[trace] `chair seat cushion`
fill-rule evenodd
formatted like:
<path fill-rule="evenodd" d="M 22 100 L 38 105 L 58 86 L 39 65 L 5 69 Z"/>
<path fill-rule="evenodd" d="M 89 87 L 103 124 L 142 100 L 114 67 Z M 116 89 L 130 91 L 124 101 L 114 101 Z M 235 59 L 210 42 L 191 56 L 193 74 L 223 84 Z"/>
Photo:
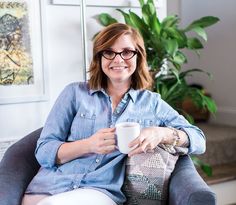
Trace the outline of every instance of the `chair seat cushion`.
<path fill-rule="evenodd" d="M 138 205 L 149 204 L 147 205 L 156 204 L 154 205 L 161 204 L 165 204 L 167 200 L 168 190 L 168 184 L 171 174 L 174 169 L 178 156 L 170 154 L 170 153 L 158 146 L 155 148 L 154 152 L 150 153 L 145 153 L 139 154 L 127 159 L 126 166 L 126 176 L 125 181 L 123 186 L 123 190 L 127 198 L 126 205 L 134 205 L 134 204 Z"/>

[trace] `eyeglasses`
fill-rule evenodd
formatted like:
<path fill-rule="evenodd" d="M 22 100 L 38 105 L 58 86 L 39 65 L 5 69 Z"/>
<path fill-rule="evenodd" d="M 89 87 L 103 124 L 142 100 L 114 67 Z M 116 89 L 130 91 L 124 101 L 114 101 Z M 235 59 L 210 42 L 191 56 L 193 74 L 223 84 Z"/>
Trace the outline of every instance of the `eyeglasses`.
<path fill-rule="evenodd" d="M 114 58 L 118 55 L 120 55 L 123 60 L 129 60 L 134 57 L 137 53 L 137 51 L 131 50 L 125 49 L 127 50 L 123 50 L 122 52 L 116 52 L 111 50 L 107 50 L 101 51 L 101 55 L 105 58 L 109 60 L 111 60 L 116 59 Z"/>

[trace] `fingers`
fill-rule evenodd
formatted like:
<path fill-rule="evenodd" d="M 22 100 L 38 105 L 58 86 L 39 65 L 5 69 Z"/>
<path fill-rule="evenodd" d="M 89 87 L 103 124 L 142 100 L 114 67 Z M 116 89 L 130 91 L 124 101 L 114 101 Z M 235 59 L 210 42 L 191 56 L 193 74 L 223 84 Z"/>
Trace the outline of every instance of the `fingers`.
<path fill-rule="evenodd" d="M 102 143 L 104 146 L 115 145 L 116 141 L 113 137 L 112 139 L 107 139 L 102 141 L 104 142 Z"/>
<path fill-rule="evenodd" d="M 115 150 L 116 148 L 116 146 L 115 145 L 111 145 L 109 146 L 105 146 L 103 151 L 102 154 L 107 154 Z"/>
<path fill-rule="evenodd" d="M 107 141 L 105 140 L 115 139 L 115 133 L 103 133 L 103 135 L 101 137 L 102 140 Z"/>
<path fill-rule="evenodd" d="M 142 144 L 140 145 L 136 148 L 132 150 L 132 151 L 128 153 L 129 158 L 130 157 L 134 155 L 142 153 L 146 153 L 146 150 L 149 149 L 145 146 L 147 145 Z"/>
<path fill-rule="evenodd" d="M 145 139 L 141 134 L 140 136 L 131 142 L 130 141 L 129 146 L 130 148 L 135 147 L 129 154 L 128 152 L 128 156 L 130 157 L 136 154 L 139 154 L 146 151 L 146 144 L 148 143 L 144 143 Z"/>
<path fill-rule="evenodd" d="M 154 152 L 155 147 L 161 142 L 162 138 L 163 138 L 161 133 L 162 133 L 160 129 L 156 127 L 147 127 L 149 128 L 144 128 L 142 129 L 139 137 L 131 142 L 129 145 L 130 148 L 137 146 L 136 148 L 131 151 L 128 155 L 128 156 L 132 156 L 136 154 L 144 153 L 149 152 Z"/>
<path fill-rule="evenodd" d="M 135 139 L 129 143 L 129 147 L 131 148 L 138 145 L 142 144 L 145 139 L 141 134 L 140 136 Z"/>
<path fill-rule="evenodd" d="M 100 130 L 97 132 L 101 135 L 99 135 L 100 140 L 106 141 L 111 139 L 115 139 L 115 128 L 105 128 Z"/>
<path fill-rule="evenodd" d="M 137 154 L 144 153 L 152 153 L 154 152 L 153 148 L 154 150 L 155 146 L 148 138 L 144 139 L 141 136 L 141 138 L 136 140 L 134 143 L 137 143 L 133 146 L 132 146 L 133 148 L 136 144 L 137 147 L 131 151 L 128 155 L 129 157 L 133 156 Z"/>
<path fill-rule="evenodd" d="M 98 130 L 98 132 L 107 133 L 115 132 L 115 127 L 111 128 L 105 128 Z"/>
<path fill-rule="evenodd" d="M 115 134 L 115 128 L 105 128 L 98 131 L 98 145 L 97 143 L 98 149 L 98 154 L 107 154 L 115 150 L 116 148 L 115 143 L 116 145 Z"/>

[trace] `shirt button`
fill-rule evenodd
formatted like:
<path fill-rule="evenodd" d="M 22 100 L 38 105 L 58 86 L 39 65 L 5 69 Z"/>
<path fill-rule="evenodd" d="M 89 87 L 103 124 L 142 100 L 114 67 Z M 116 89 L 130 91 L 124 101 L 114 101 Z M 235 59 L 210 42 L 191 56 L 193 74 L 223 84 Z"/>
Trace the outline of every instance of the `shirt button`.
<path fill-rule="evenodd" d="M 74 184 L 73 189 L 77 189 L 78 187 L 79 186 L 75 185 Z"/>
<path fill-rule="evenodd" d="M 97 164 L 99 161 L 99 159 L 94 160 L 96 161 Z"/>
<path fill-rule="evenodd" d="M 85 117 L 85 114 L 81 113 L 80 115 L 81 117 Z"/>

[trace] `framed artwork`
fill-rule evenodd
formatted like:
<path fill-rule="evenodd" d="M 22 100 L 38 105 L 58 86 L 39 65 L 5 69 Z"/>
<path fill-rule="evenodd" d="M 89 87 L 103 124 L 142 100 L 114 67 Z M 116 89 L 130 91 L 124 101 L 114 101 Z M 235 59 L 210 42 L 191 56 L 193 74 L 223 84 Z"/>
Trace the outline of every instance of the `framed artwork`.
<path fill-rule="evenodd" d="M 43 3 L 39 0 L 0 0 L 0 104 L 19 103 L 24 102 L 41 101 L 47 99 L 46 78 L 46 62 L 43 50 L 43 38 L 42 27 L 44 18 L 42 13 L 43 9 L 42 10 Z"/>

